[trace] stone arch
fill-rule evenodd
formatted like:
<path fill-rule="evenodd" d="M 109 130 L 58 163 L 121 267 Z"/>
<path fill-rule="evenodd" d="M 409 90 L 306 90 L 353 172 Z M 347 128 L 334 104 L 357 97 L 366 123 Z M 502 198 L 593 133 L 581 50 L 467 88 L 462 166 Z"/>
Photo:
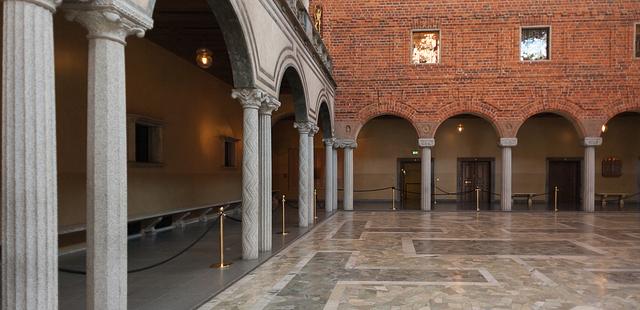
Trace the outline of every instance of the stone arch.
<path fill-rule="evenodd" d="M 609 108 L 604 112 L 606 113 L 604 119 L 603 124 L 607 124 L 608 123 L 615 117 L 621 114 L 629 112 L 638 113 L 640 113 L 640 106 L 631 106 L 622 105 L 618 106 L 614 106 Z"/>
<path fill-rule="evenodd" d="M 231 65 L 234 83 L 234 88 L 255 88 L 254 69 L 256 51 L 250 48 L 254 46 L 248 39 L 252 37 L 250 33 L 250 27 L 246 27 L 240 18 L 241 14 L 233 5 L 231 0 L 206 0 L 217 21 L 222 31 L 224 39 L 228 52 Z"/>
<path fill-rule="evenodd" d="M 295 117 L 296 121 L 309 121 L 308 108 L 308 98 L 303 77 L 299 73 L 298 67 L 292 57 L 291 60 L 283 67 L 282 74 L 278 79 L 277 92 L 279 95 L 281 92 L 281 88 L 284 81 L 286 79 L 292 91 Z"/>

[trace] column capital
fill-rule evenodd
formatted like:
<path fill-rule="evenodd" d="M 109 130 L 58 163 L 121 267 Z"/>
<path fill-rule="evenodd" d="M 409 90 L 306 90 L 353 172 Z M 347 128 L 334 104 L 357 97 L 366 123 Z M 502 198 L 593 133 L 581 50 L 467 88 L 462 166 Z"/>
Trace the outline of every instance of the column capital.
<path fill-rule="evenodd" d="M 334 143 L 334 147 L 336 148 L 353 149 L 357 148 L 357 143 L 355 140 L 351 139 L 336 139 Z"/>
<path fill-rule="evenodd" d="M 433 138 L 422 138 L 418 139 L 418 144 L 421 148 L 425 148 L 426 147 L 430 148 L 435 146 L 435 139 Z"/>
<path fill-rule="evenodd" d="M 516 138 L 500 138 L 499 143 L 498 143 L 500 147 L 513 147 L 517 146 L 518 142 L 518 139 Z"/>
<path fill-rule="evenodd" d="M 322 140 L 324 141 L 324 142 L 327 147 L 333 147 L 334 143 L 335 145 L 336 139 L 334 138 L 327 138 Z"/>
<path fill-rule="evenodd" d="M 314 135 L 320 129 L 311 121 L 296 121 L 294 124 L 294 128 L 298 129 L 299 133 L 302 134 Z"/>
<path fill-rule="evenodd" d="M 240 89 L 233 89 L 232 92 L 231 97 L 240 101 L 240 103 L 244 109 L 260 109 L 265 101 L 269 101 L 274 97 L 269 96 L 266 92 L 260 89 L 256 88 L 242 88 Z"/>
<path fill-rule="evenodd" d="M 83 25 L 89 32 L 87 38 L 92 39 L 99 38 L 111 40 L 126 45 L 126 36 L 133 35 L 143 37 L 146 30 L 153 28 L 153 22 L 150 16 L 141 9 L 136 7 L 128 1 L 119 1 L 115 0 L 105 1 L 66 0 L 63 6 L 66 12 L 66 18 L 71 21 L 76 21 Z"/>
<path fill-rule="evenodd" d="M 20 0 L 18 1 L 24 2 L 31 3 L 42 7 L 52 12 L 53 14 L 56 10 L 56 6 L 57 7 L 61 4 L 62 0 Z"/>
<path fill-rule="evenodd" d="M 272 115 L 272 113 L 278 110 L 281 105 L 281 104 L 275 97 L 268 95 L 267 95 L 263 101 L 259 109 L 260 116 L 261 115 Z"/>
<path fill-rule="evenodd" d="M 583 141 L 582 140 L 582 145 L 586 147 L 592 147 L 599 146 L 601 145 L 603 141 L 601 137 L 585 137 Z"/>

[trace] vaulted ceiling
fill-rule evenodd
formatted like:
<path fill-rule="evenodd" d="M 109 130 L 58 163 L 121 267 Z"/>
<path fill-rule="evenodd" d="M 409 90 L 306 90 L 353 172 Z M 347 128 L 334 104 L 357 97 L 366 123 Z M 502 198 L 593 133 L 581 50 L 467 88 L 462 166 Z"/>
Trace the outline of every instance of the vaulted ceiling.
<path fill-rule="evenodd" d="M 197 67 L 195 60 L 198 48 L 207 48 L 213 52 L 213 65 L 207 69 L 202 69 L 233 86 L 233 77 L 229 58 L 222 32 L 214 15 L 206 0 L 157 0 L 153 17 L 154 21 L 154 28 L 146 33 L 146 38 L 172 52 Z"/>

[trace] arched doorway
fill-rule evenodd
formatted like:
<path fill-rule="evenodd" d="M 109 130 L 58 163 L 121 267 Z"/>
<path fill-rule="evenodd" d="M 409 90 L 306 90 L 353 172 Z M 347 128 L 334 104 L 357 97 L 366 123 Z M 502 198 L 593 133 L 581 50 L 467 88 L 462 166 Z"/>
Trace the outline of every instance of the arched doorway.
<path fill-rule="evenodd" d="M 433 150 L 434 192 L 433 209 L 438 211 L 451 210 L 496 210 L 500 207 L 495 203 L 499 197 L 496 192 L 496 185 L 501 183 L 501 171 L 495 167 L 500 167 L 500 150 L 497 145 L 499 137 L 491 123 L 485 119 L 471 114 L 459 114 L 448 119 L 441 123 L 435 134 L 435 146 Z"/>
<path fill-rule="evenodd" d="M 562 115 L 554 113 L 539 113 L 528 118 L 518 130 L 518 145 L 513 148 L 513 193 L 516 198 L 512 207 L 516 210 L 555 210 L 555 189 L 558 188 L 558 210 L 574 211 L 580 209 L 582 190 L 584 149 L 580 146 L 580 136 L 573 123 Z"/>
<path fill-rule="evenodd" d="M 602 145 L 596 149 L 596 167 L 595 189 L 596 197 L 595 209 L 599 211 L 615 211 L 638 210 L 640 197 L 640 144 L 636 143 L 640 138 L 640 114 L 636 112 L 623 112 L 610 119 L 602 128 Z"/>
<path fill-rule="evenodd" d="M 420 194 L 421 176 L 420 159 L 418 143 L 418 136 L 414 126 L 406 119 L 392 115 L 382 115 L 368 120 L 357 134 L 357 142 L 358 146 L 354 151 L 354 210 L 361 210 L 371 209 L 375 210 L 396 208 L 420 210 Z"/>

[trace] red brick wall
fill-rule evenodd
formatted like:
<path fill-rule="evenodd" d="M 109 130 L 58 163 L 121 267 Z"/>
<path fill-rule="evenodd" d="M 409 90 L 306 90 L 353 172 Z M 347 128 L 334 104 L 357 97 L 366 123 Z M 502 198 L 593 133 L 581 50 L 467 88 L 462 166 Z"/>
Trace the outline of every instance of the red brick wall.
<path fill-rule="evenodd" d="M 354 124 L 358 127 L 371 118 L 383 114 L 393 114 L 407 118 L 418 130 L 421 137 L 431 137 L 439 124 L 449 117 L 462 113 L 473 113 L 491 121 L 502 137 L 515 136 L 520 125 L 529 117 L 542 111 L 557 112 L 573 121 L 581 135 L 598 135 L 601 124 L 621 111 L 640 111 L 640 59 L 633 59 L 634 25 L 640 21 L 640 0 L 611 0 L 577 1 L 566 0 L 488 1 L 466 0 L 430 1 L 418 0 L 311 0 L 311 12 L 318 3 L 323 7 L 323 38 L 331 53 L 334 63 L 334 76 L 338 84 L 336 107 L 337 131 L 346 136 L 355 134 L 358 128 L 348 133 L 339 124 Z M 521 62 L 519 58 L 520 26 L 547 25 L 551 27 L 551 60 L 539 62 Z M 415 65 L 410 63 L 411 29 L 439 29 L 441 34 L 441 64 Z"/>

